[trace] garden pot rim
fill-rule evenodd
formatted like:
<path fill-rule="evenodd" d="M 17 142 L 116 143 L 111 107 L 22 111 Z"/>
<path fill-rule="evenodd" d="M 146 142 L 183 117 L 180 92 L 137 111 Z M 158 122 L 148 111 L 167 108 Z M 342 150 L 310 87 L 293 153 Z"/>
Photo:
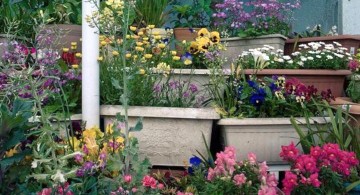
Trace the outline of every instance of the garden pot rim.
<path fill-rule="evenodd" d="M 71 114 L 70 117 L 70 120 L 73 121 L 81 121 L 82 119 L 82 114 Z M 34 117 L 30 117 L 28 121 L 31 122 L 40 122 L 40 116 L 32 116 Z M 67 118 L 65 119 L 61 117 L 59 121 L 62 122 L 69 119 L 69 118 Z M 50 120 L 54 119 L 54 118 L 53 119 L 50 115 Z M 52 120 L 54 121 L 56 120 Z"/>
<path fill-rule="evenodd" d="M 349 39 L 356 40 L 360 40 L 360 35 L 337 35 L 335 36 L 328 36 L 312 37 L 298 38 L 300 39 L 295 38 L 291 39 L 287 39 L 286 42 L 287 43 L 293 43 L 297 42 L 298 43 L 307 42 L 311 42 L 328 41 L 333 41 Z"/>
<path fill-rule="evenodd" d="M 168 107 L 163 107 L 141 106 L 130 106 L 128 110 L 128 116 L 139 116 L 153 118 L 173 118 L 196 119 L 200 119 L 207 120 L 212 119 L 210 120 L 220 119 L 219 115 L 214 109 L 210 107 L 198 108 L 190 108 Z M 120 112 L 124 112 L 123 106 L 119 105 L 100 105 L 100 115 L 105 116 L 113 116 Z"/>
<path fill-rule="evenodd" d="M 346 97 L 337 97 L 336 96 L 335 101 L 331 101 L 330 104 L 334 106 L 341 106 L 345 111 L 349 105 L 349 113 L 352 114 L 356 115 L 360 115 L 360 104 L 352 102 L 350 98 Z"/>
<path fill-rule="evenodd" d="M 259 126 L 276 125 L 291 125 L 290 117 L 284 117 L 282 118 L 244 118 L 240 119 L 236 118 L 226 118 L 220 119 L 217 123 L 218 125 L 227 126 L 240 126 L 238 125 L 244 126 L 255 125 Z M 328 122 L 329 121 L 329 117 L 311 117 L 310 121 L 315 121 L 320 124 L 324 124 Z M 295 117 L 295 120 L 300 123 L 306 124 L 306 122 L 305 117 Z"/>
<path fill-rule="evenodd" d="M 257 75 L 266 75 L 273 74 L 277 75 L 281 74 L 292 75 L 330 75 L 337 76 L 350 75 L 352 71 L 344 69 L 339 70 L 323 69 L 264 69 L 260 70 L 254 69 L 245 69 L 245 74 L 251 74 L 256 72 Z"/>
<path fill-rule="evenodd" d="M 196 75 L 210 75 L 211 73 L 209 69 L 174 69 L 173 68 L 172 73 L 176 74 L 191 75 L 195 74 Z"/>
<path fill-rule="evenodd" d="M 253 37 L 233 37 L 225 38 L 221 38 L 221 41 L 228 41 L 245 40 L 260 39 L 275 38 L 279 38 L 285 40 L 287 40 L 287 37 L 281 34 L 268 34 L 270 35 L 265 35 Z"/>

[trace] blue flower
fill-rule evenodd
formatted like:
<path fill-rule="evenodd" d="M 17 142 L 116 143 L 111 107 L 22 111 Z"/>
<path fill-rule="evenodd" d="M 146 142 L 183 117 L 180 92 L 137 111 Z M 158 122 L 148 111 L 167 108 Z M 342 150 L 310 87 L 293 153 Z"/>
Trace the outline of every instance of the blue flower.
<path fill-rule="evenodd" d="M 201 164 L 202 160 L 198 157 L 196 156 L 192 156 L 194 157 L 191 157 L 189 161 L 192 166 L 199 166 Z"/>
<path fill-rule="evenodd" d="M 276 84 L 274 83 L 270 83 L 269 88 L 270 88 L 272 92 L 276 91 L 278 88 Z"/>
<path fill-rule="evenodd" d="M 257 88 L 257 83 L 253 81 L 249 80 L 246 82 L 248 82 L 249 86 L 253 88 Z"/>
<path fill-rule="evenodd" d="M 250 103 L 256 107 L 258 110 L 263 103 L 264 103 L 266 95 L 265 90 L 263 88 L 259 88 L 256 92 L 251 95 L 250 99 Z"/>

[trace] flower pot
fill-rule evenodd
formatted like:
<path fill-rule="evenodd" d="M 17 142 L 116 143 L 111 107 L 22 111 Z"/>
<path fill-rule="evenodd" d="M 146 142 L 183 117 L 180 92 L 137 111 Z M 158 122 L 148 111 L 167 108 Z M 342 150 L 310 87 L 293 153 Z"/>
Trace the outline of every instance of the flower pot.
<path fill-rule="evenodd" d="M 201 91 L 200 95 L 206 96 L 206 85 L 208 85 L 210 80 L 210 70 L 206 69 L 174 69 L 172 73 L 172 74 L 171 78 L 175 80 L 184 81 L 188 81 L 197 85 L 199 91 Z"/>
<path fill-rule="evenodd" d="M 330 89 L 333 95 L 336 97 L 342 96 L 344 93 L 344 84 L 346 76 L 351 74 L 351 70 L 334 70 L 298 69 L 265 69 L 257 71 L 253 69 L 247 69 L 244 73 L 248 75 L 257 73 L 258 78 L 266 77 L 270 77 L 273 75 L 284 76 L 288 78 L 294 77 L 298 79 L 306 85 L 313 85 L 317 88 L 319 92 L 323 91 L 327 91 L 327 89 Z"/>
<path fill-rule="evenodd" d="M 174 28 L 173 30 L 175 39 L 181 42 L 185 40 L 186 41 L 194 41 L 196 39 L 197 35 L 197 32 L 201 29 L 199 28 Z"/>
<path fill-rule="evenodd" d="M 331 101 L 330 104 L 336 106 L 341 106 L 344 110 L 348 110 L 350 114 L 355 118 L 351 119 L 350 120 L 350 124 L 355 128 L 360 128 L 360 104 L 352 102 L 350 98 L 344 97 L 338 97 L 334 100 L 336 101 Z M 360 136 L 359 134 L 358 136 Z"/>
<path fill-rule="evenodd" d="M 293 127 L 290 121 L 290 118 L 250 118 L 238 119 L 231 118 L 219 120 L 217 124 L 220 126 L 220 130 L 224 146 L 234 146 L 239 154 L 237 157 L 238 160 L 246 158 L 247 154 L 250 152 L 256 153 L 258 161 L 265 161 L 272 164 L 279 164 L 283 163 L 279 155 L 282 145 L 287 145 L 291 142 L 295 143 L 299 142 L 299 137 L 296 131 Z M 299 124 L 305 131 L 306 129 L 305 125 L 300 125 L 306 123 L 304 118 L 295 118 L 301 124 Z M 320 117 L 314 117 L 313 119 L 323 125 L 326 121 Z M 297 147 L 301 150 L 300 146 Z"/>
<path fill-rule="evenodd" d="M 81 37 L 82 35 L 82 26 L 80 25 L 66 24 L 56 24 L 54 25 L 46 25 L 45 29 L 40 32 L 40 35 L 50 36 L 51 40 L 55 42 L 53 50 L 54 49 L 58 50 L 60 53 L 62 50 L 62 48 L 70 48 L 71 46 L 71 42 L 76 42 L 77 44 L 77 51 L 80 52 L 82 51 Z M 45 45 L 43 46 L 46 48 L 49 46 Z M 47 44 L 46 42 L 43 44 Z"/>
<path fill-rule="evenodd" d="M 270 34 L 272 35 L 267 35 L 251 38 L 243 38 L 237 37 L 225 38 L 221 38 L 221 43 L 226 45 L 226 50 L 221 52 L 222 56 L 227 58 L 227 62 L 225 66 L 227 68 L 229 68 L 229 66 L 233 61 L 237 59 L 240 54 L 244 51 L 248 51 L 250 49 L 261 48 L 265 45 L 268 45 L 274 47 L 275 51 L 278 49 L 284 50 L 285 40 L 288 39 L 284 36 L 280 34 Z"/>
<path fill-rule="evenodd" d="M 298 51 L 299 49 L 298 45 L 302 44 L 306 44 L 312 42 L 324 42 L 328 44 L 335 42 L 333 41 L 340 43 L 343 47 L 347 48 L 349 53 L 351 54 L 355 54 L 357 50 L 360 46 L 360 35 L 339 35 L 335 36 L 312 37 L 296 39 L 290 39 L 286 40 L 285 45 L 284 53 L 285 55 L 289 55 L 294 51 Z"/>
<path fill-rule="evenodd" d="M 148 157 L 153 165 L 168 166 L 184 166 L 183 162 L 187 160 L 198 151 L 206 155 L 206 148 L 202 138 L 202 133 L 203 133 L 208 144 L 210 144 L 213 120 L 219 119 L 219 115 L 211 108 L 181 108 L 159 107 L 145 107 L 133 106 L 128 109 L 130 126 L 134 126 L 135 123 L 138 117 L 143 116 L 143 129 L 138 132 L 132 132 L 133 136 L 137 137 L 139 141 L 140 153 L 141 157 Z M 122 106 L 110 105 L 102 105 L 100 113 L 104 120 L 105 125 L 111 123 L 115 118 L 116 112 L 124 113 Z"/>

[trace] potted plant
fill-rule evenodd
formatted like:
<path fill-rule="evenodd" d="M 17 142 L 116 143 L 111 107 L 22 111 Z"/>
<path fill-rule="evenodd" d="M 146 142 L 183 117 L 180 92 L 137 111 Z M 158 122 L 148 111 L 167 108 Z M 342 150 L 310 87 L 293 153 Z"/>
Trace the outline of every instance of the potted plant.
<path fill-rule="evenodd" d="M 193 41 L 197 35 L 197 31 L 201 28 L 210 25 L 210 18 L 212 13 L 211 4 L 211 0 L 191 0 L 190 2 L 184 3 L 184 1 L 179 0 L 175 0 L 170 4 L 172 7 L 170 11 L 174 18 L 172 22 L 174 23 L 174 35 L 176 39 L 180 42 L 184 40 L 189 41 Z"/>
<path fill-rule="evenodd" d="M 82 34 L 81 23 L 81 0 L 56 0 L 52 1 L 46 1 L 38 8 L 37 12 L 40 19 L 44 19 L 48 24 L 46 29 L 41 33 L 51 37 L 53 39 L 58 39 L 58 44 L 54 48 L 61 52 L 64 47 L 68 47 L 72 42 L 76 42 L 79 51 L 81 52 L 81 42 L 80 42 Z"/>
<path fill-rule="evenodd" d="M 207 141 L 210 142 L 213 120 L 220 118 L 212 108 L 201 108 L 202 96 L 198 88 L 191 79 L 183 79 L 181 73 L 177 79 L 173 77 L 172 67 L 184 65 L 186 59 L 176 56 L 177 52 L 170 49 L 171 35 L 164 36 L 158 35 L 148 36 L 143 30 L 152 30 L 152 26 L 146 29 L 131 26 L 126 29 L 126 46 L 121 38 L 114 35 L 102 35 L 101 40 L 101 52 L 99 57 L 100 67 L 100 92 L 101 104 L 100 112 L 105 124 L 111 123 L 115 118 L 117 113 L 125 113 L 125 104 L 130 105 L 128 110 L 129 124 L 135 125 L 138 117 L 143 117 L 143 130 L 131 133 L 139 139 L 140 152 L 141 156 L 148 156 L 153 165 L 182 166 L 183 160 L 198 150 L 202 152 L 206 150 L 201 141 L 201 132 L 205 135 Z M 111 26 L 100 26 L 100 31 L 116 32 L 112 29 L 121 24 L 116 23 Z M 128 100 L 125 102 L 123 94 L 127 93 Z M 118 81 L 126 79 L 126 84 Z M 126 76 L 124 72 L 132 76 Z M 105 21 L 99 20 L 100 24 Z"/>
<path fill-rule="evenodd" d="M 317 24 L 319 25 L 315 25 L 311 30 L 309 26 L 306 31 L 302 33 L 293 33 L 296 35 L 292 37 L 294 38 L 287 39 L 285 44 L 284 53 L 287 55 L 291 54 L 291 53 L 299 50 L 299 45 L 304 44 L 306 44 L 312 42 L 325 42 L 326 44 L 330 44 L 334 42 L 338 42 L 346 48 L 350 54 L 355 54 L 357 50 L 360 46 L 360 36 L 358 35 L 339 35 L 337 31 L 337 26 L 333 26 L 328 33 L 324 33 L 321 28 L 321 24 Z"/>
<path fill-rule="evenodd" d="M 236 61 L 236 63 L 242 65 L 245 70 L 246 68 L 245 74 L 255 74 L 258 76 L 264 76 L 279 75 L 289 77 L 295 77 L 307 85 L 314 85 L 320 91 L 325 91 L 330 88 L 332 94 L 336 97 L 342 96 L 344 92 L 344 84 L 346 76 L 351 74 L 347 67 L 347 63 L 353 57 L 338 43 L 330 44 L 326 44 L 322 42 L 312 42 L 308 44 L 301 45 L 299 46 L 303 49 L 290 55 L 284 55 L 282 50 L 274 50 L 274 48 L 270 46 L 264 46 L 263 48 L 255 49 L 243 52 Z"/>
<path fill-rule="evenodd" d="M 285 2 L 275 2 L 270 0 L 262 1 L 253 1 L 249 2 L 224 0 L 224 1 L 215 5 L 215 12 L 213 15 L 213 26 L 220 32 L 223 38 L 222 41 L 226 42 L 227 50 L 222 54 L 228 58 L 228 65 L 243 51 L 260 47 L 263 45 L 269 45 L 277 49 L 284 49 L 285 41 L 290 29 L 290 20 L 293 9 L 298 8 L 300 5 L 299 0 L 291 3 Z"/>
<path fill-rule="evenodd" d="M 282 76 L 274 76 L 271 78 L 263 78 L 260 80 L 255 77 L 246 77 L 240 65 L 235 66 L 228 72 L 220 71 L 216 68 L 210 76 L 210 82 L 208 88 L 212 99 L 211 104 L 223 119 L 219 120 L 217 124 L 220 126 L 220 132 L 223 138 L 224 145 L 231 145 L 246 153 L 252 151 L 257 153 L 259 160 L 265 160 L 268 162 L 277 163 L 281 160 L 275 155 L 279 152 L 280 144 L 286 142 L 298 139 L 296 132 L 293 128 L 289 116 L 300 117 L 299 120 L 305 121 L 304 116 L 305 111 L 315 114 L 316 107 L 311 100 L 332 99 L 331 94 L 322 94 L 322 96 L 317 93 L 317 89 L 312 86 L 307 86 L 295 78 L 286 78 Z M 327 122 L 320 118 L 316 118 L 315 121 L 320 124 Z"/>

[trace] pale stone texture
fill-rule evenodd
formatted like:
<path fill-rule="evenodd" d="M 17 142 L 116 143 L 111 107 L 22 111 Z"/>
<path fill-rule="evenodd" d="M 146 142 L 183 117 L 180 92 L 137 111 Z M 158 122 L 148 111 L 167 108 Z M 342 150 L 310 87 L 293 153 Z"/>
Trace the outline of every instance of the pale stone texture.
<path fill-rule="evenodd" d="M 206 148 L 201 135 L 203 133 L 208 144 L 210 144 L 213 120 L 219 119 L 218 114 L 211 108 L 178 108 L 156 107 L 130 107 L 129 112 L 130 120 L 129 118 L 130 126 L 133 126 L 139 116 L 143 116 L 143 128 L 140 132 L 131 132 L 139 141 L 140 153 L 142 157 L 148 157 L 152 165 L 171 166 L 184 166 L 184 162 L 188 162 L 189 158 L 193 155 L 197 155 L 197 151 L 207 156 L 206 153 Z M 115 114 L 123 110 L 120 106 L 101 106 L 101 114 L 105 120 L 105 125 L 111 123 L 114 119 Z"/>
<path fill-rule="evenodd" d="M 238 57 L 243 51 L 247 51 L 250 49 L 261 48 L 265 45 L 269 45 L 275 48 L 274 52 L 278 49 L 284 50 L 285 40 L 288 39 L 284 36 L 279 34 L 274 34 L 272 35 L 266 35 L 257 37 L 245 38 L 234 37 L 230 38 L 223 38 L 222 37 L 221 42 L 226 45 L 226 50 L 221 52 L 223 57 L 227 57 L 227 61 L 225 64 L 225 68 L 229 68 L 231 63 L 238 58 Z"/>
<path fill-rule="evenodd" d="M 224 141 L 224 146 L 234 146 L 237 151 L 237 160 L 244 160 L 249 152 L 255 152 L 258 161 L 264 161 L 275 164 L 281 163 L 282 161 L 279 155 L 282 145 L 289 145 L 292 141 L 295 144 L 299 142 L 299 137 L 296 131 L 291 124 L 290 118 L 246 118 L 242 119 L 223 119 L 219 120 L 218 125 L 220 125 L 221 131 Z M 314 120 L 321 124 L 325 122 L 323 117 L 315 117 Z M 304 118 L 297 118 L 303 125 L 305 122 Z M 306 126 L 300 125 L 305 130 L 306 130 Z M 298 149 L 302 149 L 299 145 Z"/>

